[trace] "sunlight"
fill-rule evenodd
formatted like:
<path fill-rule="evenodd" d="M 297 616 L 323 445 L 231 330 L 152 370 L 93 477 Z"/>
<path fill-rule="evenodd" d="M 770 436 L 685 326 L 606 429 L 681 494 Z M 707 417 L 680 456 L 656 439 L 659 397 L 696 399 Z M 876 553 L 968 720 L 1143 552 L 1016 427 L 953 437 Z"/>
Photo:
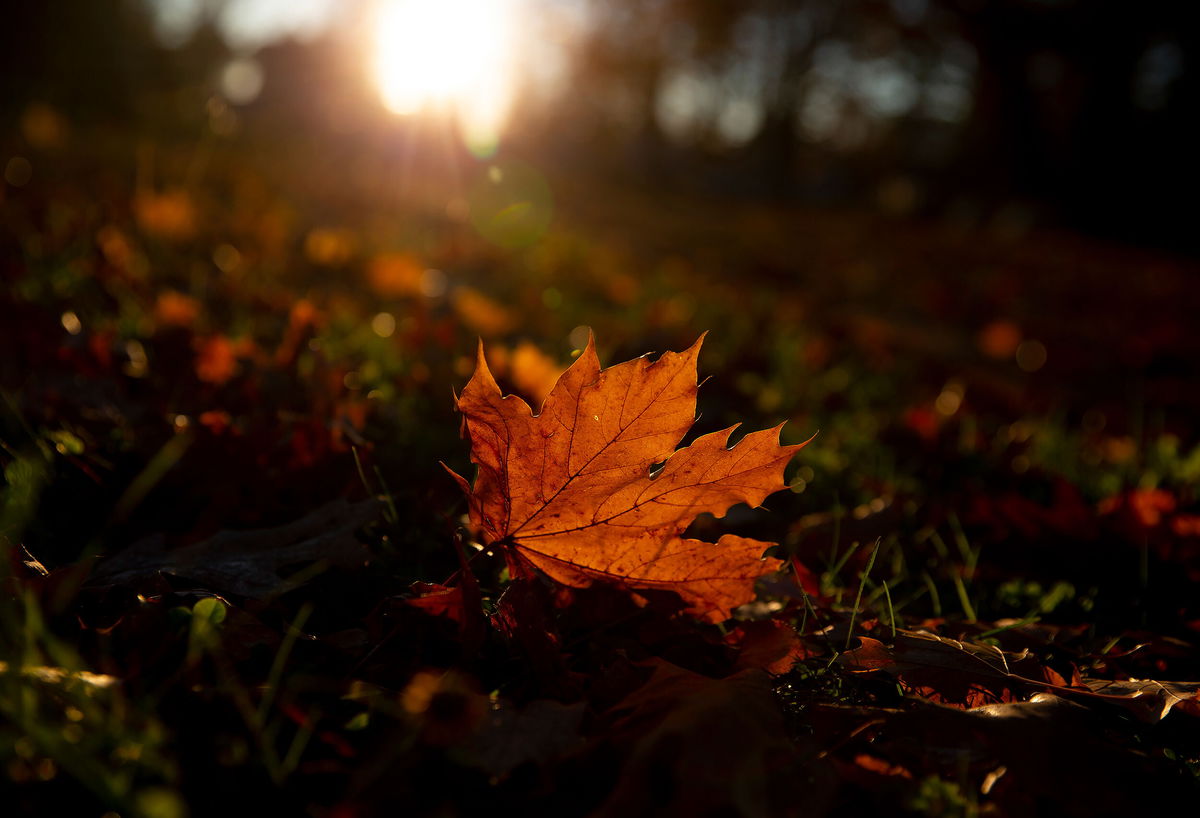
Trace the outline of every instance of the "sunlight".
<path fill-rule="evenodd" d="M 448 111 L 458 119 L 469 147 L 478 152 L 490 153 L 503 125 L 513 93 L 512 65 L 514 9 L 512 0 L 380 0 L 375 32 L 374 70 L 384 105 L 395 114 L 408 115 L 431 111 Z"/>

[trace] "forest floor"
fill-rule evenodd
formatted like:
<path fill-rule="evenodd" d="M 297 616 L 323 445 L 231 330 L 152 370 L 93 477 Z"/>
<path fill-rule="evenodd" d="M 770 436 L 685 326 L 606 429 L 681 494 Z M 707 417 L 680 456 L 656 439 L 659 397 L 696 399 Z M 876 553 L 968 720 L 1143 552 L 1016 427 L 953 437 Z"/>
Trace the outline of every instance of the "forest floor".
<path fill-rule="evenodd" d="M 343 818 L 391 814 L 728 815 L 1126 816 L 1159 814 L 1200 794 L 1200 335 L 1194 331 L 1200 272 L 1192 261 L 1026 228 L 1018 212 L 924 224 L 891 217 L 630 193 L 498 162 L 445 197 L 395 195 L 400 165 L 309 150 L 214 146 L 135 151 L 102 135 L 65 155 L 31 150 L 33 176 L 0 192 L 0 583 L 0 757 L 8 814 L 178 817 L 258 811 Z M 538 404 L 592 331 L 603 364 L 689 347 L 705 330 L 696 434 L 743 422 L 750 431 L 785 422 L 784 443 L 816 438 L 789 465 L 787 491 L 691 528 L 707 538 L 729 532 L 768 541 L 787 567 L 723 624 L 696 620 L 667 592 L 637 598 L 612 585 L 565 589 L 541 577 L 520 577 L 469 528 L 466 499 L 442 466 L 473 474 L 454 401 L 471 375 L 479 338 L 501 386 Z"/>

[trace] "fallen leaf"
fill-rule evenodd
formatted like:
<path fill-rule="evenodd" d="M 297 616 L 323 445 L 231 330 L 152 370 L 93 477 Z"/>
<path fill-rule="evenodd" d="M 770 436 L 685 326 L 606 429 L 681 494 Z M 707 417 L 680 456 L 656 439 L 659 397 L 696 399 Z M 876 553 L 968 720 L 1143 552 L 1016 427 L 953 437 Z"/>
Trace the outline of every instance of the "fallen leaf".
<path fill-rule="evenodd" d="M 389 298 L 396 298 L 410 296 L 418 296 L 422 294 L 422 282 L 425 268 L 411 255 L 399 253 L 390 253 L 374 257 L 368 264 L 366 272 L 368 283 L 372 291 L 381 296 Z"/>
<path fill-rule="evenodd" d="M 580 731 L 586 711 L 585 703 L 564 704 L 550 699 L 539 699 L 531 702 L 519 711 L 508 703 L 503 703 L 490 712 L 473 746 L 475 759 L 485 771 L 499 780 L 526 762 L 543 766 L 567 754 L 582 743 Z"/>
<path fill-rule="evenodd" d="M 233 377 L 237 370 L 237 359 L 235 345 L 227 336 L 215 335 L 206 339 L 196 341 L 195 373 L 198 379 L 205 382 L 219 385 L 223 384 Z"/>
<path fill-rule="evenodd" d="M 293 304 L 289 312 L 288 326 L 274 354 L 275 365 L 288 368 L 294 364 L 300 351 L 314 335 L 317 329 L 324 321 L 324 317 L 320 309 L 309 299 L 301 298 Z"/>
<path fill-rule="evenodd" d="M 200 302 L 188 295 L 173 290 L 161 292 L 157 297 L 154 309 L 154 315 L 158 325 L 175 327 L 190 328 L 196 321 L 202 310 Z"/>
<path fill-rule="evenodd" d="M 229 413 L 223 410 L 206 410 L 198 415 L 198 422 L 210 431 L 213 435 L 220 435 L 231 429 L 233 425 L 233 418 Z"/>
<path fill-rule="evenodd" d="M 768 673 L 750 668 L 723 679 L 712 679 L 656 658 L 645 663 L 654 670 L 649 680 L 614 707 L 610 714 L 617 717 L 609 735 L 624 762 L 618 779 L 604 804 L 590 814 L 597 816 L 665 815 L 680 816 L 704 815 L 777 816 L 824 815 L 834 779 L 827 764 L 813 759 L 814 749 L 789 737 Z"/>
<path fill-rule="evenodd" d="M 666 352 L 654 362 L 645 357 L 601 370 L 592 339 L 575 363 L 562 375 L 536 416 L 522 399 L 501 394 L 480 348 L 475 373 L 457 401 L 478 470 L 474 485 L 455 475 L 469 499 L 471 521 L 486 543 L 503 549 L 514 568 L 533 566 L 562 584 L 584 588 L 598 579 L 631 589 L 668 590 L 682 597 L 690 612 L 716 622 L 729 619 L 731 608 L 753 599 L 755 579 L 777 570 L 780 560 L 761 558 L 769 543 L 727 534 L 714 544 L 680 536 L 697 515 L 707 512 L 721 518 L 736 502 L 757 508 L 768 495 L 784 488 L 783 467 L 804 444 L 780 446 L 779 427 L 747 434 L 731 449 L 726 445 L 736 426 L 701 437 L 685 449 L 674 450 L 696 419 L 696 362 L 703 338 L 683 353 Z"/>
<path fill-rule="evenodd" d="M 70 127 L 66 118 L 55 108 L 44 102 L 33 102 L 25 109 L 21 116 L 20 125 L 22 133 L 27 141 L 38 150 L 52 151 L 61 148 L 67 143 L 70 132 Z"/>
<path fill-rule="evenodd" d="M 909 800 L 913 779 L 912 771 L 871 752 L 861 752 L 850 758 L 832 758 L 833 767 L 844 782 L 859 791 L 872 792 L 878 798 L 882 797 L 895 802 L 904 802 Z"/>
<path fill-rule="evenodd" d="M 892 647 L 870 637 L 860 637 L 861 646 L 841 655 L 838 661 L 853 672 L 885 671 L 894 676 L 912 694 L 931 701 L 970 709 L 1018 701 L 1021 690 L 1039 689 L 1083 703 L 1103 703 L 1120 707 L 1146 723 L 1161 721 L 1173 708 L 1191 715 L 1200 715 L 1200 682 L 1174 682 L 1134 679 L 1119 681 L 1084 678 L 1071 685 L 1057 672 L 1042 665 L 1027 652 L 1011 653 L 993 647 L 963 642 L 924 632 L 898 631 Z"/>
<path fill-rule="evenodd" d="M 837 661 L 853 672 L 884 671 L 895 677 L 911 693 L 921 698 L 947 705 L 969 708 L 1020 700 L 1019 692 L 1027 687 L 1058 689 L 1066 689 L 1066 682 L 1057 672 L 1043 666 L 1027 653 L 1014 654 L 992 647 L 963 642 L 924 632 L 898 631 L 891 647 L 875 639 L 859 636 L 861 646 L 840 655 Z"/>
<path fill-rule="evenodd" d="M 106 261 L 115 269 L 124 273 L 133 273 L 138 266 L 137 261 L 139 254 L 137 248 L 124 231 L 113 225 L 106 225 L 98 230 L 96 234 L 96 241 Z"/>
<path fill-rule="evenodd" d="M 495 629 L 516 648 L 521 651 L 533 672 L 532 676 L 545 695 L 563 697 L 573 695 L 575 684 L 570 678 L 563 649 L 563 642 L 556 623 L 547 613 L 552 603 L 546 586 L 529 578 L 519 577 L 510 583 L 498 601 L 491 622 Z"/>
<path fill-rule="evenodd" d="M 461 587 L 450 587 L 430 582 L 413 582 L 411 589 L 415 596 L 405 599 L 405 603 L 430 615 L 446 617 L 457 623 L 464 622 L 465 615 L 462 591 Z"/>
<path fill-rule="evenodd" d="M 416 673 L 400 695 L 401 707 L 415 723 L 424 742 L 436 746 L 447 747 L 470 739 L 482 725 L 488 711 L 488 698 L 479 692 L 475 679 L 451 669 L 445 672 L 425 671 Z"/>
<path fill-rule="evenodd" d="M 369 557 L 366 547 L 354 536 L 354 531 L 379 516 L 380 503 L 374 499 L 351 504 L 341 499 L 330 503 L 299 520 L 277 528 L 243 531 L 223 531 L 204 541 L 177 549 L 167 550 L 161 537 L 149 538 L 100 563 L 89 579 L 88 585 L 117 585 L 151 579 L 161 573 L 185 577 L 215 591 L 253 598 L 264 598 L 288 589 L 289 584 L 278 572 L 285 567 L 321 560 L 350 568 L 363 565 Z"/>
<path fill-rule="evenodd" d="M 776 620 L 741 622 L 727 637 L 727 641 L 738 646 L 739 652 L 735 665 L 736 669 L 753 668 L 763 669 L 775 676 L 789 672 L 797 662 L 815 655 L 815 651 L 800 638 L 795 629 L 786 623 Z"/>
<path fill-rule="evenodd" d="M 493 346 L 489 352 L 489 367 L 495 377 L 502 381 L 507 379 L 523 397 L 532 398 L 532 405 L 539 408 L 566 369 L 528 340 L 523 340 L 511 348 L 501 345 Z"/>
<path fill-rule="evenodd" d="M 195 355 L 194 367 L 197 378 L 201 381 L 219 386 L 224 384 L 240 372 L 243 359 L 250 359 L 255 356 L 256 348 L 252 339 L 248 337 L 234 339 L 218 334 L 205 337 L 200 337 L 193 340 Z"/>
<path fill-rule="evenodd" d="M 461 320 L 475 331 L 485 336 L 500 336 L 512 330 L 518 323 L 517 317 L 506 307 L 476 289 L 466 286 L 458 286 L 451 292 L 451 301 L 453 308 Z"/>
<path fill-rule="evenodd" d="M 854 758 L 854 762 L 857 766 L 871 773 L 888 776 L 896 776 L 908 779 L 912 778 L 911 772 L 900 766 L 891 764 L 885 760 L 868 754 L 860 754 Z"/>
<path fill-rule="evenodd" d="M 544 353 L 535 345 L 527 341 L 522 341 L 513 351 L 510 363 L 510 376 L 517 389 L 533 398 L 538 405 L 544 401 L 564 371 L 554 359 Z"/>
<path fill-rule="evenodd" d="M 306 235 L 304 243 L 304 252 L 306 257 L 315 264 L 328 267 L 335 267 L 345 264 L 353 255 L 355 247 L 354 234 L 349 230 L 333 228 L 315 228 Z"/>
<path fill-rule="evenodd" d="M 1093 679 L 1085 679 L 1084 683 L 1089 690 L 1105 699 L 1130 709 L 1145 722 L 1159 721 L 1175 708 L 1194 716 L 1200 716 L 1200 682 L 1176 682 L 1132 679 L 1117 681 Z"/>
<path fill-rule="evenodd" d="M 945 811 L 921 814 L 1018 816 L 1049 815 L 1077 818 L 1096 816 L 1169 815 L 1177 811 L 1175 804 L 1193 802 L 1195 788 L 1170 760 L 1155 757 L 1123 740 L 1119 725 L 1090 708 L 1058 696 L 1040 692 L 1029 701 L 994 704 L 969 710 L 924 706 L 898 710 L 818 704 L 809 713 L 816 724 L 839 724 L 842 739 L 829 750 L 839 772 L 850 780 L 855 790 L 873 793 L 872 808 L 860 814 L 885 814 L 897 799 L 907 800 L 914 792 L 904 790 L 906 779 L 893 775 L 851 774 L 864 754 L 913 773 L 913 784 L 932 776 L 959 782 L 962 791 L 981 794 L 977 812 Z M 1109 786 L 1097 786 L 1097 782 L 1116 782 Z"/>
<path fill-rule="evenodd" d="M 1190 514 L 1178 514 L 1171 521 L 1172 532 L 1179 537 L 1200 537 L 1200 515 Z"/>
<path fill-rule="evenodd" d="M 1012 359 L 1022 339 L 1022 330 L 1010 320 L 998 319 L 986 325 L 977 335 L 977 344 L 981 352 L 990 358 L 1003 361 Z"/>
<path fill-rule="evenodd" d="M 192 237 L 196 230 L 197 216 L 192 200 L 187 191 L 180 189 L 174 189 L 158 193 L 147 191 L 139 192 L 133 199 L 133 208 L 136 220 L 139 226 L 145 233 L 169 240 L 185 240 Z"/>
<path fill-rule="evenodd" d="M 1110 515 L 1125 510 L 1128 516 L 1141 528 L 1153 528 L 1161 523 L 1165 515 L 1175 511 L 1176 499 L 1172 493 L 1161 489 L 1135 489 L 1107 498 L 1100 502 L 1097 508 L 1101 515 Z"/>

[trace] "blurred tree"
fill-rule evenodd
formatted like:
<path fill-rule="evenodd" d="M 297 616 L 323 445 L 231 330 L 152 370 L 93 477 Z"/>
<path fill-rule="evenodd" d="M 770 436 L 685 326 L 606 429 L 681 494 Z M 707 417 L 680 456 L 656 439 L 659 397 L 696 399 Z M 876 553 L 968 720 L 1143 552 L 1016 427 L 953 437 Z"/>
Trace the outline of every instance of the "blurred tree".
<path fill-rule="evenodd" d="M 526 108 L 512 135 L 545 159 L 555 156 L 574 173 L 694 191 L 852 205 L 879 204 L 892 212 L 937 215 L 951 211 L 984 221 L 1019 204 L 1026 216 L 1133 240 L 1197 249 L 1186 202 L 1199 181 L 1192 151 L 1200 132 L 1189 103 L 1196 98 L 1197 28 L 1188 24 L 1189 3 L 1149 0 L 1135 7 L 1059 0 L 576 0 L 571 13 L 580 21 L 576 38 L 565 48 L 566 79 L 539 112 Z M 214 26 L 226 0 L 201 0 L 200 27 L 174 49 L 162 46 L 148 17 L 148 0 L 12 3 L 4 11 L 10 42 L 0 56 L 0 108 L 11 121 L 32 102 L 47 102 L 76 119 L 161 127 L 183 117 L 181 134 L 193 126 L 231 53 Z M 267 80 L 255 112 L 282 135 L 337 140 L 388 127 L 355 112 L 370 96 L 356 66 L 363 53 L 331 33 L 321 40 L 270 47 L 259 55 Z"/>
<path fill-rule="evenodd" d="M 939 212 L 955 202 L 970 201 L 981 215 L 1014 202 L 1028 203 L 1056 221 L 1131 238 L 1195 246 L 1176 204 L 1197 181 L 1188 148 L 1200 134 L 1186 103 L 1195 90 L 1196 29 L 1185 24 L 1186 5 L 1159 0 L 1133 9 L 1067 0 L 757 0 L 730 4 L 714 0 L 655 0 L 651 2 L 588 3 L 586 36 L 574 56 L 573 74 L 559 108 L 554 134 L 572 133 L 576 160 L 626 168 L 640 179 L 727 192 L 746 192 L 822 201 L 872 201 L 893 177 L 903 179 L 908 194 L 883 197 L 900 209 Z"/>
<path fill-rule="evenodd" d="M 70 112 L 73 117 L 119 119 L 133 113 L 133 98 L 129 90 L 150 87 L 170 76 L 170 63 L 156 47 L 140 4 L 124 0 L 90 0 L 84 4 L 67 0 L 49 0 L 43 3 L 9 3 L 0 14 L 9 36 L 4 49 L 0 49 L 0 104 L 8 115 L 20 112 L 31 101 L 49 102 Z"/>

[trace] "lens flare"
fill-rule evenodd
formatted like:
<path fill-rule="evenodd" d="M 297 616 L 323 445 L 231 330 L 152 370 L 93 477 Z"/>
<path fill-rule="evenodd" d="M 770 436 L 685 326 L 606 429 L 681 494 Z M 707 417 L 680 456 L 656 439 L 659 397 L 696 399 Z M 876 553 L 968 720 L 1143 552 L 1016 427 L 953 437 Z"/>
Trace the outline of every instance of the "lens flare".
<path fill-rule="evenodd" d="M 375 30 L 374 70 L 384 105 L 399 116 L 433 112 L 451 113 L 458 121 L 468 145 L 475 151 L 486 153 L 493 147 L 507 116 L 513 93 L 513 37 L 515 17 L 514 0 L 382 0 L 378 6 Z"/>

